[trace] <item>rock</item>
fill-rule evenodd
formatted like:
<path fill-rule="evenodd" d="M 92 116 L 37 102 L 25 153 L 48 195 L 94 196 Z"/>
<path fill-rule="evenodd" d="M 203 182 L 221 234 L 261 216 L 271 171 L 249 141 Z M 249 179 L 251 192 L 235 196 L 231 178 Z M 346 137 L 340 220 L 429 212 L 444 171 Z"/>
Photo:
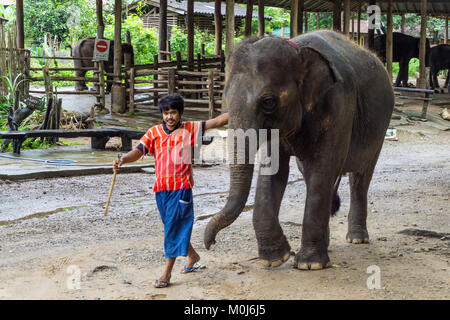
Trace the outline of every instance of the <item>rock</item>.
<path fill-rule="evenodd" d="M 448 108 L 445 108 L 439 113 L 442 118 L 442 119 L 450 121 L 450 114 L 447 109 Z"/>

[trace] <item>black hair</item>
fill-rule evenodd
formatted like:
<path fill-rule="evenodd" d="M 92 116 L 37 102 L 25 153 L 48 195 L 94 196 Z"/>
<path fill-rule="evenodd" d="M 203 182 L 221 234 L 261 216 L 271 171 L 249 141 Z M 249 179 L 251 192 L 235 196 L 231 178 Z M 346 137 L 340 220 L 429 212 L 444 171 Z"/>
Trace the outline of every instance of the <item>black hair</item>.
<path fill-rule="evenodd" d="M 169 110 L 170 109 L 174 109 L 179 111 L 180 115 L 183 113 L 184 109 L 184 100 L 182 96 L 179 94 L 175 93 L 166 96 L 159 101 L 159 108 L 161 113 L 162 113 Z"/>

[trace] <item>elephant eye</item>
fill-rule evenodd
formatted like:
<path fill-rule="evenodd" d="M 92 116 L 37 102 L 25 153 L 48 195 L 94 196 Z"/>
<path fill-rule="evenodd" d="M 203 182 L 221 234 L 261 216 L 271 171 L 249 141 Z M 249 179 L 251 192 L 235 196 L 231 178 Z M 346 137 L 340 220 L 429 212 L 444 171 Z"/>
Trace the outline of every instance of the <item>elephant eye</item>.
<path fill-rule="evenodd" d="M 278 100 L 275 96 L 271 95 L 265 95 L 260 98 L 259 105 L 261 110 L 265 115 L 269 115 L 275 112 L 276 112 L 277 108 Z"/>

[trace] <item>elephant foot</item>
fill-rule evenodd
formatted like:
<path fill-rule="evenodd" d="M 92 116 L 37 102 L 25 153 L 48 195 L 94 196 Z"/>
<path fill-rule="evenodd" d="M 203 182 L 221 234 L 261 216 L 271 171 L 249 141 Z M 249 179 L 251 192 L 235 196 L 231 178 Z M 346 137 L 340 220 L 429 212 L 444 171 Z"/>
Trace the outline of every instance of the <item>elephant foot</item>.
<path fill-rule="evenodd" d="M 277 243 L 269 246 L 259 246 L 259 256 L 261 264 L 265 267 L 278 267 L 287 261 L 288 261 L 291 254 L 291 249 L 289 244 L 284 235 L 283 235 L 281 240 Z"/>
<path fill-rule="evenodd" d="M 318 270 L 330 267 L 331 263 L 326 248 L 325 250 L 311 249 L 306 249 L 302 248 L 296 256 L 295 255 L 294 268 L 302 270 Z"/>
<path fill-rule="evenodd" d="M 367 230 L 361 230 L 357 231 L 349 231 L 346 236 L 346 240 L 348 243 L 359 244 L 365 243 L 369 243 L 369 236 Z"/>

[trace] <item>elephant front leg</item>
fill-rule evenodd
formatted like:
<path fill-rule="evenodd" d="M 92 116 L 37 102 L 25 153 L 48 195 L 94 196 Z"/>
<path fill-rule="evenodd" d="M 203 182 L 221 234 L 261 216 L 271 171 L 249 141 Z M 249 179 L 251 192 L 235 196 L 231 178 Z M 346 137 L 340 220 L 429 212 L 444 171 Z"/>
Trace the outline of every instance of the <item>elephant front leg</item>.
<path fill-rule="evenodd" d="M 281 202 L 288 179 L 289 169 L 289 155 L 280 156 L 279 170 L 274 175 L 264 175 L 260 172 L 257 185 L 254 211 L 253 216 L 253 223 L 257 239 L 259 256 L 264 266 L 269 267 L 278 267 L 288 260 L 290 256 L 290 246 L 281 228 L 278 217 Z"/>
<path fill-rule="evenodd" d="M 85 81 L 78 80 L 76 81 L 75 82 L 75 90 L 78 91 L 83 91 L 88 90 L 88 88 L 85 83 Z M 77 78 L 78 77 L 84 77 L 86 73 L 86 71 L 78 70 L 75 73 Z"/>
<path fill-rule="evenodd" d="M 334 180 L 331 174 L 327 175 L 323 173 L 306 174 L 307 194 L 303 224 L 302 233 L 301 247 L 295 258 L 294 267 L 303 270 L 313 270 L 322 269 L 330 266 L 330 260 L 328 255 L 329 235 L 329 220 L 332 209 L 332 203 L 334 192 Z"/>

